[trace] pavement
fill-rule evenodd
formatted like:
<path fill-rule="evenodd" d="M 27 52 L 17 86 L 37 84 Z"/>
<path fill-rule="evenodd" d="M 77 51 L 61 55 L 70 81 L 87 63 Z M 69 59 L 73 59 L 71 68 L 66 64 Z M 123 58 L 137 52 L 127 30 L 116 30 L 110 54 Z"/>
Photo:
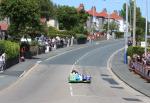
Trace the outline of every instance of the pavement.
<path fill-rule="evenodd" d="M 111 61 L 111 69 L 114 74 L 120 79 L 128 85 L 137 91 L 138 91 L 143 94 L 149 97 L 150 97 L 150 83 L 149 83 L 138 75 L 139 74 L 135 74 L 134 72 L 129 71 L 129 66 L 123 62 L 124 58 L 123 59 L 124 55 L 123 57 L 124 53 L 124 51 L 120 51 L 122 50 L 119 51 L 114 55 Z"/>
<path fill-rule="evenodd" d="M 26 59 L 25 62 L 21 62 L 13 66 L 6 70 L 2 73 L 0 73 L 0 91 L 8 87 L 15 82 L 20 78 L 29 70 L 37 63 L 45 60 L 54 56 L 62 54 L 65 52 L 75 49 L 76 49 L 80 47 L 80 48 L 86 46 L 86 45 L 76 45 L 68 47 L 67 47 L 54 50 L 48 53 L 37 55 L 35 56 L 31 59 Z"/>

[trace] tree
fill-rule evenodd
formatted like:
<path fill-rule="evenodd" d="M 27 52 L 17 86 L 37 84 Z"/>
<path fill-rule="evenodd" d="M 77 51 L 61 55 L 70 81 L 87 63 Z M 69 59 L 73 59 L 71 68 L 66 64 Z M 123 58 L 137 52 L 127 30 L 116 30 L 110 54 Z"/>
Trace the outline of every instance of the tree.
<path fill-rule="evenodd" d="M 48 19 L 51 17 L 54 17 L 55 16 L 54 13 L 55 15 L 54 10 L 54 6 L 51 0 L 39 0 L 40 9 L 40 13 L 41 17 L 44 17 Z"/>
<path fill-rule="evenodd" d="M 88 15 L 84 9 L 83 9 L 79 11 L 78 10 L 77 16 L 78 14 L 78 25 L 75 26 L 73 30 L 74 32 L 83 34 L 87 34 L 87 30 L 85 28 L 86 22 L 88 18 L 89 15 Z"/>
<path fill-rule="evenodd" d="M 73 7 L 65 6 L 58 6 L 57 11 L 57 18 L 59 22 L 60 26 L 60 29 L 71 30 L 72 30 L 77 33 L 85 33 L 86 31 L 84 27 L 85 27 L 85 24 L 88 18 L 88 14 L 84 11 L 86 10 L 77 11 L 77 9 Z"/>
<path fill-rule="evenodd" d="M 11 35 L 15 35 L 21 37 L 19 36 L 24 35 L 29 31 L 33 31 L 31 30 L 39 29 L 40 25 L 40 13 L 39 4 L 38 0 L 2 0 L 0 6 L 0 15 L 4 17 L 9 17 L 10 19 L 10 23 L 9 32 Z"/>
<path fill-rule="evenodd" d="M 109 29 L 112 35 L 112 32 L 117 31 L 118 31 L 119 26 L 118 25 L 115 21 L 111 21 L 109 24 Z M 108 31 L 108 23 L 109 22 L 105 23 L 103 28 L 107 31 Z"/>
<path fill-rule="evenodd" d="M 87 20 L 89 15 L 87 14 L 85 10 L 82 9 L 82 10 L 78 12 L 79 20 L 80 25 L 81 24 L 85 24 Z"/>
<path fill-rule="evenodd" d="M 145 19 L 146 18 L 142 17 L 140 8 L 138 7 L 136 7 L 136 32 L 137 38 L 140 37 L 144 37 L 145 29 Z M 132 21 L 130 21 L 130 26 L 133 27 L 133 16 L 134 2 L 131 0 L 130 0 L 129 11 L 130 11 L 128 15 L 129 15 L 128 19 Z M 124 19 L 125 21 L 126 15 L 126 4 L 123 4 L 123 7 L 120 13 L 121 15 Z"/>
<path fill-rule="evenodd" d="M 57 18 L 60 24 L 60 29 L 63 29 L 70 30 L 77 25 L 78 21 L 77 11 L 74 7 L 64 6 L 58 6 L 57 13 Z"/>

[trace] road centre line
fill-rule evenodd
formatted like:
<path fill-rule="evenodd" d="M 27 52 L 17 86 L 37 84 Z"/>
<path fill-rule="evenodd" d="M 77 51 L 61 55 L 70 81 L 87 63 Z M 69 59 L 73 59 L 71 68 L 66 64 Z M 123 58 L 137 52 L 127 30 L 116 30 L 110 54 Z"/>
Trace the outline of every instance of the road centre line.
<path fill-rule="evenodd" d="M 71 96 L 75 96 L 73 94 L 73 89 L 71 84 L 69 84 L 70 90 L 70 91 Z"/>
<path fill-rule="evenodd" d="M 100 48 L 97 48 L 88 52 L 75 61 L 75 63 L 72 65 L 72 69 L 71 70 L 73 70 L 79 61 L 82 60 L 85 57 L 91 53 L 96 51 L 97 49 L 100 49 Z M 73 93 L 73 89 L 70 83 L 70 87 L 69 88 L 72 88 L 72 89 L 70 89 L 71 97 Z M 107 68 L 108 68 L 108 64 L 109 62 L 107 62 Z M 125 48 L 121 48 L 121 50 Z M 76 96 L 79 96 L 79 95 L 76 95 Z M 109 59 L 108 61 L 110 61 Z M 75 96 L 74 94 L 73 96 Z M 100 47 L 103 48 L 103 47 Z M 115 53 L 117 53 L 115 52 Z M 118 51 L 117 51 L 118 52 Z M 111 55 L 112 56 L 112 55 Z M 110 58 L 109 58 L 110 59 Z M 71 71 L 70 72 L 71 72 Z M 83 95 L 84 96 L 84 95 Z M 86 96 L 86 95 L 85 96 Z"/>
<path fill-rule="evenodd" d="M 64 54 L 74 51 L 84 48 L 91 46 L 89 45 L 85 45 L 85 46 L 75 49 L 70 50 L 56 55 L 48 58 L 45 60 L 44 61 L 50 60 Z M 97 45 L 103 43 L 107 41 L 108 40 L 104 40 L 104 41 L 97 42 L 96 41 Z"/>
<path fill-rule="evenodd" d="M 97 49 L 101 49 L 99 48 L 95 48 L 95 49 L 88 52 L 75 61 L 75 62 L 72 66 L 72 68 L 70 72 L 74 69 L 78 62 L 91 53 L 96 51 Z M 70 91 L 71 96 L 80 96 L 78 95 L 73 95 L 73 89 L 71 84 L 69 85 Z M 85 96 L 87 95 L 83 95 L 81 96 Z M 102 46 L 101 48 L 103 48 Z"/>
<path fill-rule="evenodd" d="M 88 44 L 87 46 L 78 48 L 76 49 L 74 49 L 67 51 L 64 52 L 56 55 L 48 58 L 49 59 L 47 59 L 43 61 L 47 61 L 57 57 L 70 52 L 78 50 L 84 48 L 88 47 Z"/>
<path fill-rule="evenodd" d="M 32 66 L 29 70 L 25 71 L 20 75 L 18 80 L 13 83 L 9 86 L 2 90 L 2 92 L 6 92 L 10 89 L 14 87 L 22 80 L 31 72 L 43 61 L 39 61 L 37 62 L 36 62 L 34 66 Z M 78 50 L 84 48 L 88 47 L 89 45 L 75 49 L 64 52 L 60 54 L 55 54 L 57 55 L 47 58 L 49 59 L 43 60 L 45 61 L 49 60 L 64 54 L 69 52 Z M 73 92 L 71 92 L 72 97 L 73 96 Z"/>
<path fill-rule="evenodd" d="M 85 54 L 75 61 L 75 62 L 72 66 L 72 68 L 70 72 L 74 69 L 77 63 L 81 60 L 92 52 L 100 48 L 96 48 L 96 49 L 90 51 Z M 76 96 L 74 95 L 73 94 L 73 89 L 71 84 L 69 84 L 70 92 L 71 96 Z"/>
<path fill-rule="evenodd" d="M 72 67 L 73 70 L 76 64 L 77 65 L 78 62 L 85 57 L 91 53 L 97 51 L 95 50 L 105 47 L 103 46 L 99 48 L 95 48 L 95 49 L 90 51 L 86 53 L 78 59 L 76 60 Z"/>
<path fill-rule="evenodd" d="M 89 52 L 88 52 L 75 61 L 75 62 L 72 67 L 72 69 L 74 69 L 78 62 L 88 55 L 90 54 L 88 53 L 90 53 L 95 50 L 96 49 L 93 50 Z"/>
<path fill-rule="evenodd" d="M 35 65 L 28 70 L 23 72 L 23 73 L 20 77 L 19 75 L 19 79 L 14 82 L 9 86 L 2 90 L 1 92 L 3 92 L 3 93 L 8 91 L 10 89 L 14 87 L 21 81 L 32 71 L 34 70 L 32 69 L 34 69 L 40 64 L 36 63 Z M 47 58 L 49 59 L 44 60 L 44 61 L 52 59 L 56 57 L 64 54 L 69 52 L 78 50 L 84 48 L 88 47 L 90 45 L 86 45 L 82 47 L 76 49 L 76 48 L 72 50 L 67 51 L 60 54 L 55 54 L 57 55 Z M 104 41 L 100 41 L 100 43 L 106 42 Z M 73 92 L 70 94 L 73 95 Z"/>
<path fill-rule="evenodd" d="M 2 90 L 2 92 L 6 92 L 10 89 L 14 87 L 22 80 L 32 71 L 40 64 L 37 63 L 27 71 L 25 71 L 23 75 L 17 80 L 9 86 L 6 88 Z M 80 49 L 88 47 L 90 45 L 88 45 L 75 49 L 64 52 L 60 54 L 55 54 L 57 55 L 47 58 L 49 59 L 43 60 L 45 61 L 49 60 L 64 54 L 67 53 L 72 52 L 70 51 L 75 51 Z M 104 42 L 106 41 L 100 41 L 100 44 Z M 70 94 L 73 95 L 73 92 Z M 72 88 L 72 90 L 73 90 L 73 89 Z"/>

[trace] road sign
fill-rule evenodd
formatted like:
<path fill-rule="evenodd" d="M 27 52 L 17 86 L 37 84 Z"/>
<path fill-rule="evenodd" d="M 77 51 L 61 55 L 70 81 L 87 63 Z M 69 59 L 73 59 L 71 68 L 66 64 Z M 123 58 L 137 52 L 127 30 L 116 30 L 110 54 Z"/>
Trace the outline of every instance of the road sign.
<path fill-rule="evenodd" d="M 146 45 L 145 41 L 142 41 L 141 43 L 141 47 L 145 47 Z"/>

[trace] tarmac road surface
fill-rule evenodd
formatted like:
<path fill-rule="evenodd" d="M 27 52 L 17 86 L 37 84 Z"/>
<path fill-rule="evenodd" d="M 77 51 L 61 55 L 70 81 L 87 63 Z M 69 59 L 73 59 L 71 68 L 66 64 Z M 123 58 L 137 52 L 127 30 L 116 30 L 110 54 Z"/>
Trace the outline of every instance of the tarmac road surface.
<path fill-rule="evenodd" d="M 38 63 L 33 67 L 20 79 L 16 83 L 12 85 L 8 88 L 1 91 L 0 94 L 0 103 L 150 103 L 150 99 L 128 87 L 117 80 L 113 77 L 112 73 L 108 70 L 107 66 L 107 62 L 112 53 L 124 46 L 124 40 L 114 40 L 110 41 L 101 42 L 96 44 L 92 44 L 87 47 L 82 48 L 70 51 L 58 56 L 51 58 L 45 60 L 45 61 Z M 92 80 L 91 84 L 85 84 L 81 83 L 75 84 L 69 84 L 67 79 L 69 74 L 72 69 L 77 69 L 80 73 L 88 74 L 92 76 Z"/>

